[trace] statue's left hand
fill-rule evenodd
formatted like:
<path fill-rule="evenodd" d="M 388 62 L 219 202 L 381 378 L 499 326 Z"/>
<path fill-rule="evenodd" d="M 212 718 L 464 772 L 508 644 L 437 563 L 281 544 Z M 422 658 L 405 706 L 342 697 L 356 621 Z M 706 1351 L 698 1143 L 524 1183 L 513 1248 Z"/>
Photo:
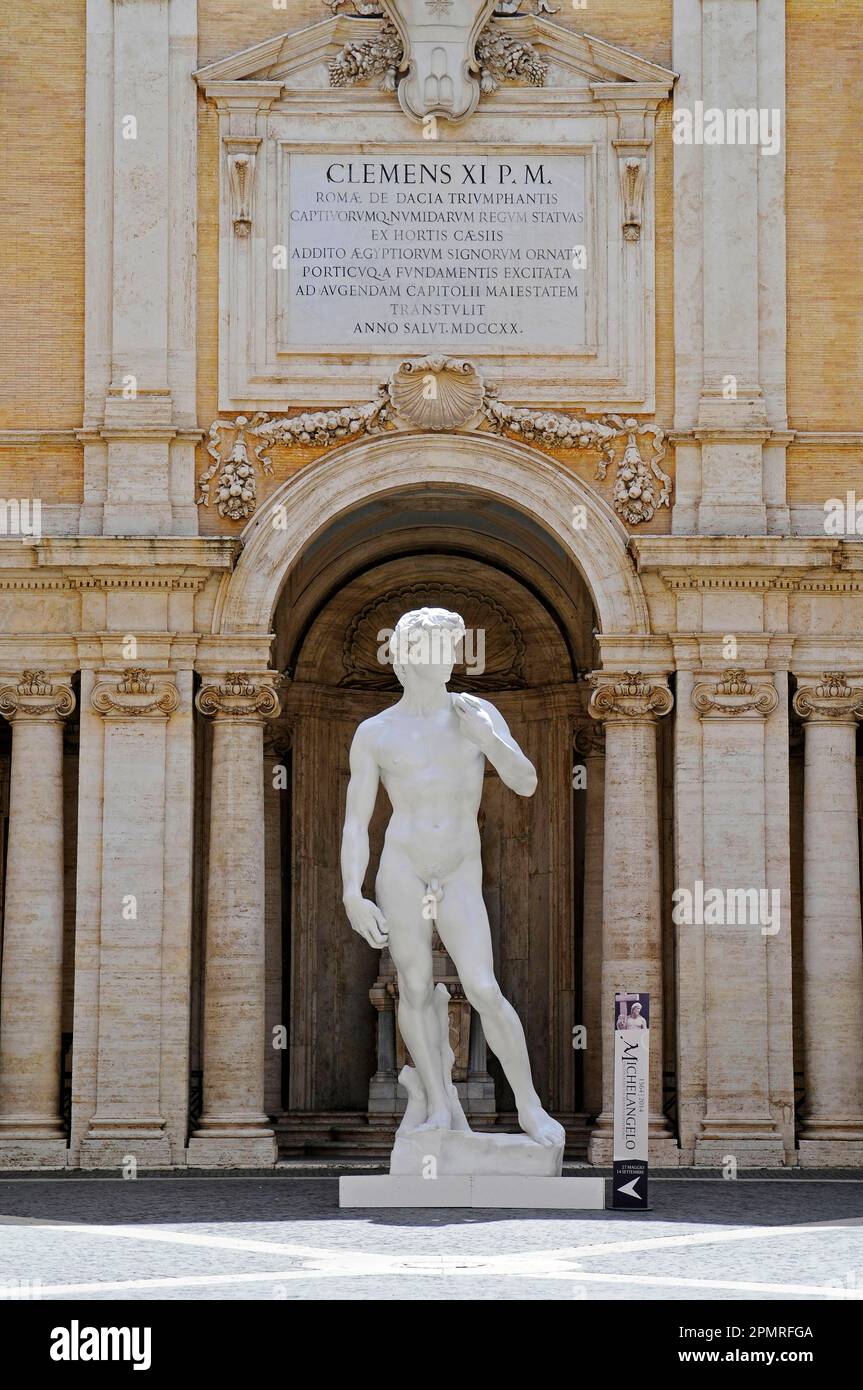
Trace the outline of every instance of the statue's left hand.
<path fill-rule="evenodd" d="M 475 698 L 465 693 L 454 696 L 453 705 L 459 720 L 461 733 L 484 752 L 490 747 L 495 735 L 493 721 L 487 712 Z"/>

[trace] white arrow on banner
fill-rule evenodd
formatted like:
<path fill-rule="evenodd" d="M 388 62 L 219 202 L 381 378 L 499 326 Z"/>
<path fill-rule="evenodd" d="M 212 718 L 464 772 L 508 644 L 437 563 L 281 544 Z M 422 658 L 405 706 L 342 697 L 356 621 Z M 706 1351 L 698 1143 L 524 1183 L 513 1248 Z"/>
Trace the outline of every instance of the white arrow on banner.
<path fill-rule="evenodd" d="M 615 1189 L 618 1193 L 622 1193 L 635 1198 L 639 1197 L 641 1195 L 635 1190 L 640 1178 L 635 1178 L 628 1183 Z"/>

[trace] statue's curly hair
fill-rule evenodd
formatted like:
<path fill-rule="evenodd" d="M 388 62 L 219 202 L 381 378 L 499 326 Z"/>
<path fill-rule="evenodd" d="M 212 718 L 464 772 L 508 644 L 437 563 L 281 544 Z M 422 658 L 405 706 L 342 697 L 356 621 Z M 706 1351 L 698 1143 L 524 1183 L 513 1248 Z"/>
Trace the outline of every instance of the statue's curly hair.
<path fill-rule="evenodd" d="M 465 623 L 461 615 L 442 608 L 423 607 L 404 614 L 396 624 L 389 642 L 389 652 L 393 662 L 393 669 L 400 682 L 404 686 L 405 663 L 403 658 L 413 643 L 421 639 L 427 633 L 447 633 L 453 652 L 466 633 Z"/>

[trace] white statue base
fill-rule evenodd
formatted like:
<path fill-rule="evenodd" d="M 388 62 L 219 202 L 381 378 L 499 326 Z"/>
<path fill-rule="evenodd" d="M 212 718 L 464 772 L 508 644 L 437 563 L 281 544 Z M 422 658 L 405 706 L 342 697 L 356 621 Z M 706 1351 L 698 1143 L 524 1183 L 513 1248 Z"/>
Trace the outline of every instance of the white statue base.
<path fill-rule="evenodd" d="M 605 1207 L 605 1183 L 603 1178 L 562 1178 L 563 1144 L 541 1145 L 525 1134 L 494 1134 L 471 1131 L 453 1082 L 448 1089 L 453 1128 L 423 1128 L 427 1112 L 426 1096 L 418 1075 L 412 1067 L 404 1067 L 398 1079 L 408 1094 L 408 1105 L 396 1135 L 388 1176 L 340 1178 L 339 1207 L 462 1207 L 599 1210 Z M 439 1020 L 443 1063 L 450 1076 L 454 1059 L 448 1040 L 448 991 L 441 983 L 435 989 L 435 1006 Z"/>
<path fill-rule="evenodd" d="M 543 1147 L 524 1134 L 495 1134 L 467 1131 L 434 1129 L 419 1130 L 397 1135 L 390 1159 L 390 1173 L 395 1176 L 412 1176 L 425 1179 L 431 1170 L 439 1176 L 504 1176 L 561 1177 L 564 1146 Z"/>
<path fill-rule="evenodd" d="M 605 1180 L 600 1177 L 482 1176 L 439 1176 L 433 1180 L 412 1176 L 390 1175 L 341 1177 L 339 1181 L 339 1205 L 343 1208 L 432 1208 L 441 1209 L 464 1208 L 496 1208 L 530 1210 L 603 1210 L 605 1206 Z"/>

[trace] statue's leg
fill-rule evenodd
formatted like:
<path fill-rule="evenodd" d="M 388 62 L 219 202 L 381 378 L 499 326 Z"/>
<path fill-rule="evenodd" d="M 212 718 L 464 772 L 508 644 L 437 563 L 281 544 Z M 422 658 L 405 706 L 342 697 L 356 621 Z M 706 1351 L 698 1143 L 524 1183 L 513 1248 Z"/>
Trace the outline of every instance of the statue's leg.
<path fill-rule="evenodd" d="M 443 1071 L 439 1022 L 434 1003 L 432 943 L 433 922 L 423 918 L 422 907 L 426 886 L 403 857 L 385 852 L 381 859 L 376 884 L 376 899 L 386 919 L 389 935 L 389 949 L 398 974 L 399 992 L 398 1021 L 400 1030 L 425 1090 L 429 1115 L 421 1128 L 451 1128 L 451 1112 Z"/>
<path fill-rule="evenodd" d="M 481 867 L 478 861 L 466 861 L 447 882 L 445 895 L 438 908 L 437 926 L 439 934 L 456 967 L 468 1001 L 479 1013 L 488 1044 L 500 1062 L 515 1096 L 521 1128 L 538 1143 L 548 1146 L 563 1143 L 565 1136 L 562 1127 L 545 1112 L 533 1084 L 523 1028 L 516 1012 L 504 997 L 495 978 L 490 930 L 481 888 Z"/>

